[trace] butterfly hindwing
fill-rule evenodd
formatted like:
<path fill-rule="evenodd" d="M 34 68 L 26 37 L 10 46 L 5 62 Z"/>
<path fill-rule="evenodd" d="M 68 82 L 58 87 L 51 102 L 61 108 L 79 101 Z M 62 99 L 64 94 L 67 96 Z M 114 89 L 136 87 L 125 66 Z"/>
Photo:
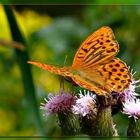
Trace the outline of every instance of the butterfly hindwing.
<path fill-rule="evenodd" d="M 111 87 L 112 87 L 112 91 L 118 92 L 120 93 L 124 91 L 124 89 L 126 89 L 129 85 L 131 81 L 132 77 L 130 73 L 128 68 L 125 63 L 118 58 L 115 58 L 111 60 L 106 64 L 102 65 L 98 67 L 98 72 L 99 70 L 103 77 L 106 77 L 106 87 L 110 88 Z"/>
<path fill-rule="evenodd" d="M 112 91 L 116 92 L 120 92 L 120 93 L 124 91 L 129 85 L 131 81 L 131 76 L 127 67 L 126 64 L 119 59 L 118 58 L 114 58 L 107 63 L 102 65 L 99 65 L 95 67 L 91 67 L 88 69 L 78 70 L 78 75 L 74 75 L 74 77 L 72 78 L 76 83 L 82 87 L 87 88 L 88 90 L 96 92 L 98 95 L 102 95 L 106 93 L 111 93 Z"/>

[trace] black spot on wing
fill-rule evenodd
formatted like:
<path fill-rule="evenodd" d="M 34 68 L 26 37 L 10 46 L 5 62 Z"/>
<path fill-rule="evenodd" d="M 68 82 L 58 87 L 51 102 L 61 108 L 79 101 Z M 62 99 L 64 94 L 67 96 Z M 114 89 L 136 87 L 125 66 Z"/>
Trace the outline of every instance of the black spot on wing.
<path fill-rule="evenodd" d="M 87 49 L 82 47 L 81 49 L 86 53 L 89 51 Z"/>

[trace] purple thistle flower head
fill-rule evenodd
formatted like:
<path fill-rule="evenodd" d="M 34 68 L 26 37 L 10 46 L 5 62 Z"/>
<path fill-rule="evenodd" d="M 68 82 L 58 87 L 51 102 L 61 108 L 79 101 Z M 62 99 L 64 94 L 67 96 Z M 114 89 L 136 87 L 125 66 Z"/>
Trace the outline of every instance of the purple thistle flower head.
<path fill-rule="evenodd" d="M 136 80 L 134 79 L 134 75 L 136 72 L 133 73 L 133 68 L 131 71 L 132 79 L 132 81 L 129 86 L 124 92 L 123 94 L 124 94 L 123 110 L 122 113 L 126 114 L 126 116 L 127 114 L 129 118 L 132 117 L 136 120 L 136 119 L 140 118 L 140 99 L 137 99 L 137 96 L 139 96 L 138 92 L 137 94 L 135 90 L 137 87 L 139 87 L 139 85 L 137 86 L 136 84 L 140 82 L 140 80 Z"/>
<path fill-rule="evenodd" d="M 132 80 L 132 81 L 127 89 L 126 88 L 124 92 L 123 92 L 125 96 L 125 101 L 128 100 L 132 100 L 136 98 L 137 95 L 138 97 L 138 95 L 135 90 L 138 86 L 136 85 L 140 80 L 137 80 L 137 81 L 133 79 Z"/>
<path fill-rule="evenodd" d="M 84 117 L 84 116 L 88 115 L 92 110 L 93 112 L 93 108 L 94 109 L 96 105 L 96 100 L 95 102 L 96 98 L 96 95 L 92 93 L 91 94 L 88 90 L 86 94 L 86 92 L 84 89 L 84 96 L 81 91 L 81 89 L 79 95 L 81 97 L 76 100 L 76 104 L 74 105 L 73 106 L 72 110 L 74 114 L 78 114 Z"/>
<path fill-rule="evenodd" d="M 121 94 L 125 97 L 124 98 L 125 101 L 130 100 L 130 101 L 136 99 L 136 96 L 139 96 L 137 92 L 136 94 L 136 91 L 135 91 L 137 87 L 139 87 L 139 85 L 137 86 L 136 84 L 140 82 L 140 78 L 139 80 L 135 80 L 134 77 L 134 75 L 137 73 L 132 71 L 134 70 L 132 68 L 131 73 L 132 77 L 132 81 L 127 89 L 125 89 L 125 91 Z"/>
<path fill-rule="evenodd" d="M 63 113 L 69 111 L 71 109 L 72 105 L 76 104 L 75 103 L 75 99 L 76 100 L 74 96 L 71 92 L 65 93 L 64 93 L 62 89 L 61 89 L 59 94 L 55 95 L 51 94 L 52 93 L 48 94 L 48 99 L 45 98 L 44 101 L 45 99 L 45 103 L 41 103 L 41 104 L 40 108 L 44 110 L 45 110 L 47 115 L 52 114 L 63 112 Z"/>
<path fill-rule="evenodd" d="M 123 113 L 127 115 L 128 115 L 129 119 L 130 117 L 134 117 L 135 120 L 139 118 L 140 118 L 140 99 L 136 99 L 134 100 L 130 100 L 132 101 L 128 100 L 124 103 L 123 104 Z"/>
<path fill-rule="evenodd" d="M 140 80 L 136 80 L 135 81 L 134 76 L 136 72 L 135 71 L 134 73 L 132 68 L 131 72 L 130 72 L 132 77 L 131 82 L 128 88 L 127 88 L 122 92 L 121 93 L 113 92 L 112 93 L 113 100 L 112 105 L 112 112 L 115 113 L 119 111 L 119 109 L 124 110 L 123 109 L 123 105 L 125 104 L 126 101 L 127 104 L 132 101 L 134 104 L 134 101 L 138 98 L 136 97 L 140 95 L 137 93 L 136 92 L 136 88 L 140 85 L 136 85 L 140 82 Z M 118 109 L 116 109 L 117 107 Z"/>

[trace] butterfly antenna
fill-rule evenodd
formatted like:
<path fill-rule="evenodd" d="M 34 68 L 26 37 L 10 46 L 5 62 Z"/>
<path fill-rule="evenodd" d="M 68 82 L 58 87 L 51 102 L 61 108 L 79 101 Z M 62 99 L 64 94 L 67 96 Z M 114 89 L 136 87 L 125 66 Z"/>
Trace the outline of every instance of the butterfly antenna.
<path fill-rule="evenodd" d="M 64 65 L 63 63 L 64 67 L 66 65 L 67 55 L 65 56 Z"/>

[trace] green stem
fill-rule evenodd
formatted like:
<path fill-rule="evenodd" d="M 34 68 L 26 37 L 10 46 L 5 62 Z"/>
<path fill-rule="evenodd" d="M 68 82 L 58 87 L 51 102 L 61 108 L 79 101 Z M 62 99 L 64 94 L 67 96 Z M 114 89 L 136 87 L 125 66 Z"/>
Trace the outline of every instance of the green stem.
<path fill-rule="evenodd" d="M 99 96 L 98 98 L 100 105 L 100 107 L 98 109 L 97 117 L 95 121 L 95 125 L 92 129 L 93 135 L 96 136 L 113 136 L 114 134 L 114 130 L 112 117 L 111 112 L 111 100 L 112 100 L 111 96 Z"/>
<path fill-rule="evenodd" d="M 140 138 L 140 119 L 134 120 L 133 116 L 132 118 L 129 119 L 129 122 L 127 130 L 127 136 L 139 136 Z"/>
<path fill-rule="evenodd" d="M 95 127 L 95 132 L 93 129 L 94 135 L 95 136 L 113 136 L 113 123 L 111 115 L 111 107 L 106 107 L 104 108 L 100 107 L 98 111 L 96 122 Z"/>
<path fill-rule="evenodd" d="M 67 112 L 66 114 L 62 113 L 59 113 L 58 116 L 59 120 L 62 133 L 63 136 L 71 136 L 78 135 L 80 132 L 80 128 L 81 130 L 80 125 L 79 118 L 77 116 L 71 112 Z"/>
<path fill-rule="evenodd" d="M 41 120 L 38 108 L 37 101 L 35 94 L 35 89 L 32 78 L 31 72 L 30 65 L 27 64 L 27 62 L 29 59 L 28 53 L 26 48 L 25 51 L 15 50 L 17 58 L 17 62 L 19 66 L 21 72 L 23 83 L 25 94 L 29 107 L 29 111 L 34 118 L 33 118 L 36 123 L 36 125 L 41 135 L 43 135 L 45 134 L 44 131 L 41 121 Z M 13 40 L 21 43 L 26 47 L 27 47 L 26 41 L 25 40 L 18 26 L 13 12 L 11 7 L 8 5 L 4 5 L 4 9 L 8 20 L 12 36 Z"/>

